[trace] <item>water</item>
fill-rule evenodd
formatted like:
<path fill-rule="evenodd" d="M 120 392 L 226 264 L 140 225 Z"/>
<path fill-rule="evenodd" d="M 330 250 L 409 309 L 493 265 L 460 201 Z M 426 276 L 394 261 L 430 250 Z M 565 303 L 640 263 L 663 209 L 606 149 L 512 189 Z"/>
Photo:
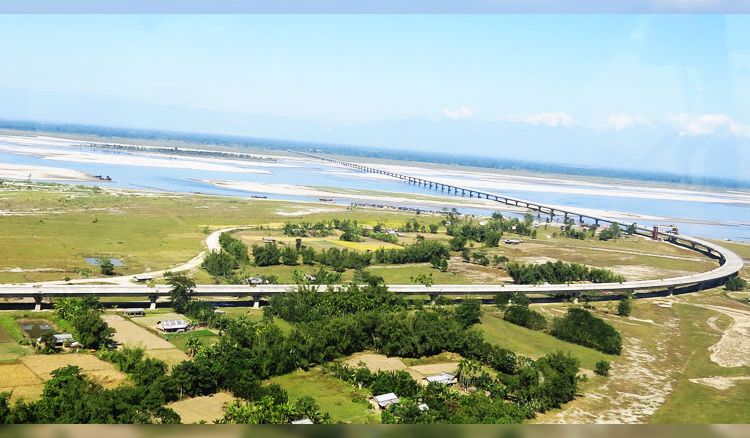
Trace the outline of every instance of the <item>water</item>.
<path fill-rule="evenodd" d="M 200 180 L 244 181 L 258 183 L 330 187 L 390 192 L 434 195 L 441 193 L 427 188 L 407 184 L 399 180 L 373 178 L 325 164 L 297 159 L 292 157 L 279 159 L 278 164 L 288 167 L 267 166 L 253 167 L 251 161 L 248 167 L 269 171 L 265 174 L 174 168 L 167 164 L 163 167 L 152 167 L 118 164 L 89 163 L 72 161 L 53 160 L 40 157 L 0 151 L 0 163 L 70 168 L 94 175 L 110 175 L 113 181 L 86 182 L 82 184 L 131 189 L 151 189 L 187 193 L 215 194 L 248 198 L 252 195 L 265 195 L 270 199 L 317 201 L 317 197 L 243 191 L 213 186 Z M 459 180 L 463 186 L 532 201 L 568 207 L 618 211 L 667 218 L 655 224 L 676 224 L 683 234 L 740 241 L 750 241 L 750 206 L 746 204 L 729 204 L 661 199 L 651 199 L 591 194 L 573 194 L 554 191 L 555 186 L 577 186 L 568 184 L 548 183 L 550 190 L 543 191 L 516 189 L 499 184 L 490 188 L 481 187 L 484 182 L 475 175 L 450 175 L 452 180 Z M 140 154 L 123 151 L 108 151 L 87 147 L 68 147 L 54 146 L 55 149 L 66 149 L 127 157 Z M 458 208 L 463 213 L 491 214 L 491 209 L 475 208 Z M 337 203 L 362 202 L 379 202 L 354 199 L 336 195 Z M 443 171 L 436 170 L 424 178 L 440 180 L 444 175 Z M 640 220 L 641 225 L 652 225 L 652 221 Z M 609 187 L 594 188 L 603 194 Z M 434 206 L 421 205 L 426 209 L 440 209 Z M 0 139 L 0 145 L 11 144 Z M 420 206 L 414 200 L 409 206 Z M 627 223 L 633 220 L 622 220 Z M 683 188 L 675 185 L 675 189 Z"/>
<path fill-rule="evenodd" d="M 85 262 L 91 265 L 98 266 L 100 265 L 103 259 L 102 258 L 90 257 L 85 257 Z M 116 267 L 124 266 L 124 264 L 123 260 L 116 258 L 110 258 L 109 260 L 111 261 L 113 266 Z"/>
<path fill-rule="evenodd" d="M 27 336 L 33 339 L 37 339 L 46 333 L 54 331 L 54 328 L 50 325 L 48 321 L 44 320 L 29 320 L 31 321 L 26 321 L 18 322 L 21 328 Z"/>

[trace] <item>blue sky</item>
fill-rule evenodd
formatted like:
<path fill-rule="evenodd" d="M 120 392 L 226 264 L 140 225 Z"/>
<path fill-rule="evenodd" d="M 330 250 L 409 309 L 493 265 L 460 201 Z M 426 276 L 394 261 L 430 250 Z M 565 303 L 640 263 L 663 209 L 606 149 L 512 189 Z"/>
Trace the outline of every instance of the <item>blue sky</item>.
<path fill-rule="evenodd" d="M 747 177 L 750 158 L 750 17 L 739 15 L 307 15 L 170 16 L 120 15 L 1 15 L 0 28 L 0 118 L 70 122 L 230 134 L 465 153 L 525 159 L 699 173 L 725 172 L 728 176 Z"/>

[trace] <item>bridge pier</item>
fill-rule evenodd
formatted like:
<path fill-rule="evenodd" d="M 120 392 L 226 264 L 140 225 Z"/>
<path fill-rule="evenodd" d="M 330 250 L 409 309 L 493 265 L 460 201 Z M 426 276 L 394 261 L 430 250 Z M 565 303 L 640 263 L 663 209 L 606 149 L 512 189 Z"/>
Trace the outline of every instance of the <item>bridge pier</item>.
<path fill-rule="evenodd" d="M 35 296 L 34 298 L 35 304 L 34 308 L 34 312 L 39 312 L 43 309 L 41 307 L 42 305 L 43 296 Z"/>
<path fill-rule="evenodd" d="M 149 310 L 156 310 L 157 306 L 157 301 L 158 297 L 155 295 L 150 295 L 149 298 Z"/>
<path fill-rule="evenodd" d="M 253 300 L 253 309 L 259 309 L 260 307 L 260 295 L 254 295 L 252 296 Z"/>
<path fill-rule="evenodd" d="M 436 301 L 438 297 L 438 295 L 436 294 L 431 294 L 429 295 L 430 303 L 433 307 L 434 306 L 436 305 Z"/>

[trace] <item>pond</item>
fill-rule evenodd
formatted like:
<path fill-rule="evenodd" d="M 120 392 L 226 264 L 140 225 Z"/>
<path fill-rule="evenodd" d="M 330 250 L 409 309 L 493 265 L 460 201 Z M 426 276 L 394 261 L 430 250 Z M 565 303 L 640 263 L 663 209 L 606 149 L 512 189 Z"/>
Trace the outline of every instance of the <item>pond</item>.
<path fill-rule="evenodd" d="M 90 257 L 85 257 L 85 260 L 87 264 L 98 266 L 104 258 Z M 112 262 L 113 266 L 117 267 L 124 266 L 124 263 L 122 259 L 114 258 L 112 258 L 108 259 Z"/>
<path fill-rule="evenodd" d="M 48 321 L 44 320 L 27 320 L 23 321 L 18 322 L 21 328 L 27 336 L 33 339 L 36 339 L 40 337 L 44 334 L 50 332 L 54 332 L 54 328 Z"/>

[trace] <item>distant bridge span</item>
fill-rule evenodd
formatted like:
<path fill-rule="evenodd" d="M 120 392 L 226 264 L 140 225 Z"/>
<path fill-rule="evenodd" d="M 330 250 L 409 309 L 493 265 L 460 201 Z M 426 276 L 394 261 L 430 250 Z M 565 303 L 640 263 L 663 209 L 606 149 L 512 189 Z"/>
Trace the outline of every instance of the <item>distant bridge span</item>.
<path fill-rule="evenodd" d="M 581 292 L 601 293 L 604 298 L 634 292 L 643 296 L 695 291 L 718 286 L 737 274 L 743 267 L 743 260 L 733 252 L 715 243 L 684 235 L 676 235 L 658 231 L 657 236 L 673 244 L 690 249 L 717 260 L 720 266 L 710 271 L 667 279 L 632 281 L 616 283 L 557 284 L 531 285 L 434 285 L 429 287 L 422 285 L 389 285 L 389 290 L 395 293 L 407 295 L 425 295 L 434 300 L 439 295 L 458 296 L 490 296 L 500 293 L 515 293 L 574 296 Z M 36 310 L 40 310 L 44 298 L 83 296 L 147 298 L 153 309 L 159 297 L 169 296 L 169 285 L 148 286 L 135 284 L 130 285 L 45 284 L 41 285 L 0 285 L 0 298 L 34 298 Z M 582 222 L 587 219 L 597 224 L 624 224 L 611 219 L 540 204 L 533 202 L 404 175 L 371 167 L 306 153 L 302 155 L 366 172 L 381 174 L 434 189 L 472 197 L 483 198 L 512 206 L 524 208 L 554 217 L 561 216 L 565 218 L 576 217 Z M 197 285 L 195 296 L 212 297 L 248 297 L 253 299 L 254 306 L 258 306 L 261 299 L 291 291 L 296 285 Z M 652 237 L 652 230 L 636 224 L 636 234 Z"/>

